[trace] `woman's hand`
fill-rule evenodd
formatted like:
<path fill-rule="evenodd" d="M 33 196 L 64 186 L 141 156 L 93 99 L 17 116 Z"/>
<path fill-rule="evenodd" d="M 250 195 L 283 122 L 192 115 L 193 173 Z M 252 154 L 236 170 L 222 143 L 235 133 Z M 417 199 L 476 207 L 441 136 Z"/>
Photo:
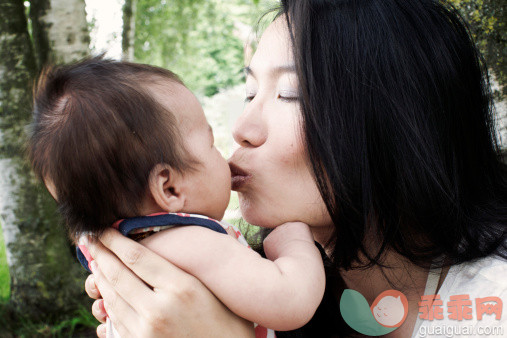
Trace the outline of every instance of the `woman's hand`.
<path fill-rule="evenodd" d="M 198 280 L 141 245 L 123 236 L 115 230 L 109 228 L 98 241 L 88 243 L 87 247 L 94 260 L 91 265 L 94 276 L 88 278 L 86 284 L 87 293 L 93 298 L 104 297 L 95 302 L 92 309 L 94 316 L 102 323 L 104 319 L 102 307 L 106 310 L 116 329 L 123 338 L 132 336 L 147 337 L 178 337 L 182 336 L 197 337 L 254 337 L 253 324 L 238 317 L 228 309 Z M 105 337 L 105 327 L 103 323 L 97 330 L 98 337 Z"/>
<path fill-rule="evenodd" d="M 101 323 L 105 323 L 107 315 L 104 307 L 104 303 L 102 299 L 98 299 L 101 297 L 100 292 L 97 287 L 95 281 L 95 276 L 91 273 L 87 278 L 85 284 L 85 289 L 90 298 L 96 299 L 92 306 L 92 313 L 95 318 Z M 99 326 L 98 330 L 100 329 L 101 331 L 106 327 Z M 97 335 L 101 336 L 100 334 Z"/>

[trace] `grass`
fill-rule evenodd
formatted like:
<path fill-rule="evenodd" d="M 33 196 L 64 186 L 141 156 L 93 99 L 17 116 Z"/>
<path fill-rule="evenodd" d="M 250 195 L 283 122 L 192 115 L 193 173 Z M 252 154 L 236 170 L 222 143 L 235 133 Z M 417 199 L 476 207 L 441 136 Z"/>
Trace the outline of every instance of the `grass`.
<path fill-rule="evenodd" d="M 92 315 L 88 308 L 81 305 L 73 314 L 66 314 L 56 317 L 45 322 L 35 322 L 27 318 L 17 316 L 14 321 L 8 306 L 5 304 L 0 306 L 0 337 L 91 337 L 96 337 L 95 329 L 98 323 Z"/>
<path fill-rule="evenodd" d="M 8 301 L 10 296 L 10 276 L 7 261 L 3 233 L 2 229 L 3 225 L 3 221 L 0 217 L 0 303 L 4 303 Z"/>

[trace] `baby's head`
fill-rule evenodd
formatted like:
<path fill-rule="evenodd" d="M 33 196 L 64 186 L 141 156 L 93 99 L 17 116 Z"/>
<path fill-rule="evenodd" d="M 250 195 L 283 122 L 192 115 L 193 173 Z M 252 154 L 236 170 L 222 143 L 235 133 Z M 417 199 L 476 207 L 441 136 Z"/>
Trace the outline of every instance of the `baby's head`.
<path fill-rule="evenodd" d="M 222 218 L 230 197 L 230 171 L 226 161 L 213 145 L 213 134 L 197 99 L 171 71 L 152 66 L 94 58 L 70 65 L 48 68 L 42 73 L 34 91 L 34 118 L 28 146 L 30 159 L 35 172 L 44 182 L 56 200 L 73 236 L 86 232 L 99 234 L 116 220 L 159 212 L 179 212 L 198 213 L 217 219 Z"/>

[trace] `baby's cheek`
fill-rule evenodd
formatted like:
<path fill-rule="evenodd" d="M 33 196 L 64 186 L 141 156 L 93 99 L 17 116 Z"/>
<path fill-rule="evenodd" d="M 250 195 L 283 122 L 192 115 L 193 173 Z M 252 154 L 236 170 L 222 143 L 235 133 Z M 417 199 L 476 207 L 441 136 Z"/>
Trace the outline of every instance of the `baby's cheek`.
<path fill-rule="evenodd" d="M 224 160 L 219 163 L 218 162 L 217 170 L 220 175 L 221 180 L 219 181 L 226 185 L 227 189 L 230 190 L 231 180 L 231 172 L 228 163 Z"/>
<path fill-rule="evenodd" d="M 231 188 L 231 174 L 230 169 L 228 163 L 224 160 L 223 160 L 220 168 L 221 176 L 221 180 L 219 180 L 221 187 L 217 187 L 222 191 L 223 191 L 224 197 L 227 201 L 227 205 L 230 198 Z"/>

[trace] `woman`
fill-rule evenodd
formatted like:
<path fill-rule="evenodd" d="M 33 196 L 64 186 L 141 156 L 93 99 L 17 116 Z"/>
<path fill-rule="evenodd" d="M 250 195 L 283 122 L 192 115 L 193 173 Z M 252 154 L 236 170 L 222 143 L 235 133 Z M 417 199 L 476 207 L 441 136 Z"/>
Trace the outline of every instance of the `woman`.
<path fill-rule="evenodd" d="M 323 303 L 310 323 L 291 335 L 332 336 L 353 334 L 341 320 L 338 303 L 344 287 L 359 291 L 370 304 L 385 289 L 398 289 L 408 298 L 408 314 L 404 323 L 389 337 L 408 337 L 431 327 L 435 322 L 418 319 L 421 295 L 441 294 L 449 296 L 467 294 L 472 299 L 488 296 L 507 297 L 506 271 L 507 190 L 505 165 L 501 163 L 494 132 L 486 70 L 463 23 L 456 13 L 435 0 L 322 1 L 283 1 L 280 15 L 266 30 L 247 70 L 247 106 L 232 131 L 240 147 L 230 159 L 234 188 L 239 193 L 241 210 L 245 221 L 268 228 L 292 221 L 305 222 L 311 227 L 315 240 L 323 246 L 327 255 L 327 290 Z M 94 303 L 93 313 L 102 322 L 105 316 L 103 305 L 122 335 L 149 336 L 191 335 L 248 336 L 251 328 L 220 305 L 199 282 L 149 251 L 110 230 L 98 243 L 90 244 L 90 250 L 96 261 L 94 274 L 86 281 L 89 296 L 105 298 Z M 437 324 L 465 325 L 472 322 L 452 321 L 444 311 L 445 319 Z"/>

